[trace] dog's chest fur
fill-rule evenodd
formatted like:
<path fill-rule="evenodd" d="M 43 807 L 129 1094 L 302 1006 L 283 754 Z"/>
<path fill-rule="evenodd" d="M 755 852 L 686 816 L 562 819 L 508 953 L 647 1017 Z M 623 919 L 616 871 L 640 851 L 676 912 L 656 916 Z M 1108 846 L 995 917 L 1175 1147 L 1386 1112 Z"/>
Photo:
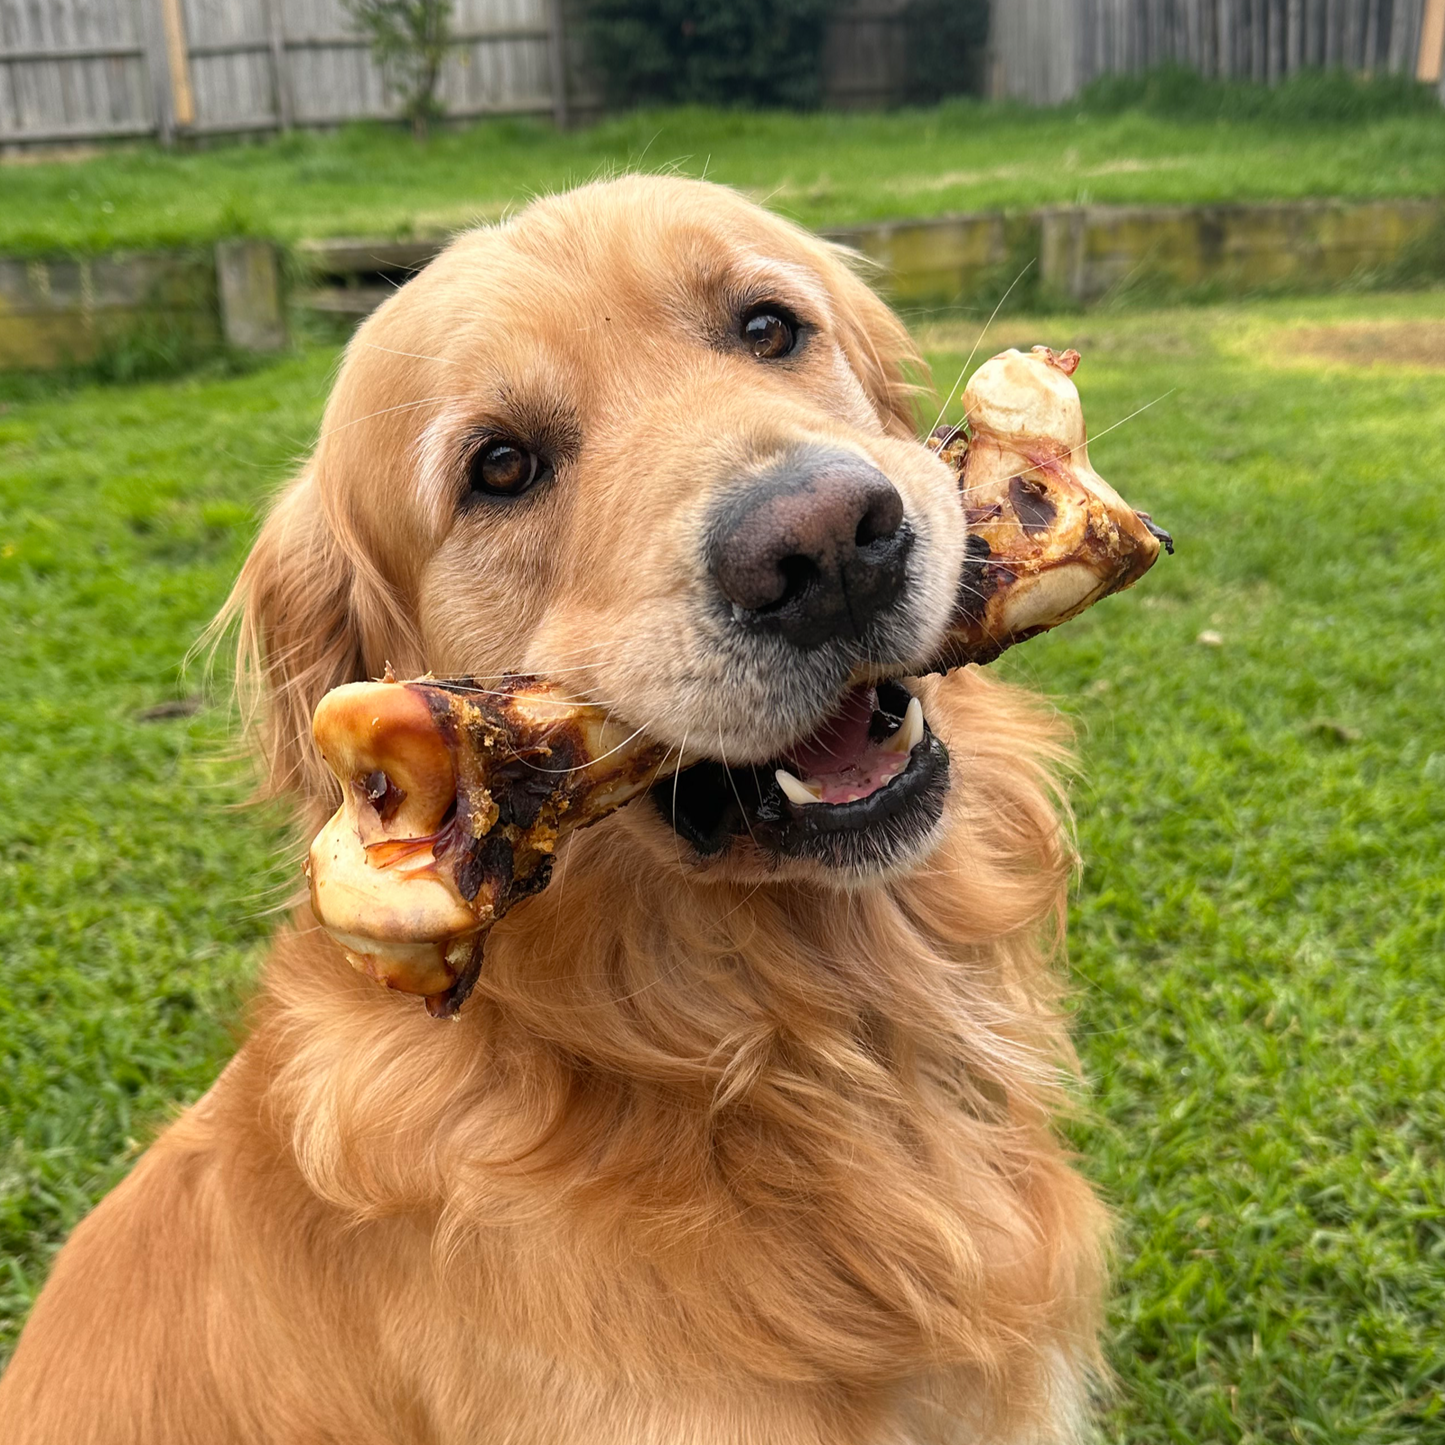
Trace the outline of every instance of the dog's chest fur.
<path fill-rule="evenodd" d="M 266 1148 L 292 1156 L 297 1209 L 323 1256 L 276 1275 L 279 1309 L 296 1296 L 292 1276 L 345 1278 L 371 1319 L 357 1321 L 366 1353 L 450 1440 L 860 1442 L 1060 1438 L 1050 1421 L 1074 1414 L 1096 1296 L 1096 1207 L 1048 1132 L 1044 1103 L 1062 1038 L 1058 1019 L 1030 989 L 1025 946 L 971 946 L 925 887 L 905 906 L 885 897 L 853 904 L 846 928 L 830 927 L 829 901 L 792 896 L 783 909 L 683 921 L 655 898 L 619 908 L 617 876 L 582 857 L 557 895 L 545 895 L 491 951 L 482 987 L 458 1025 L 438 1024 L 353 976 L 312 937 L 283 941 L 270 971 L 270 997 L 238 1094 L 263 1091 L 280 1127 Z"/>
<path fill-rule="evenodd" d="M 358 975 L 305 919 L 276 942 L 251 1037 L 211 1093 L 163 1137 L 66 1245 L 0 1389 L 10 1417 L 38 1422 L 25 1441 L 85 1440 L 101 1401 L 117 1442 L 308 1442 L 548 1445 L 960 1445 L 1066 1441 L 1093 1354 L 1102 1290 L 1102 1212 L 1050 1130 L 1069 1044 L 1038 933 L 1063 892 L 1064 860 L 1045 792 L 1018 762 L 1031 737 L 977 685 L 958 694 L 957 735 L 972 739 L 959 819 L 923 875 L 845 898 L 802 889 L 685 889 L 617 830 L 582 833 L 552 886 L 494 934 L 479 988 L 457 1023 L 441 1023 Z"/>

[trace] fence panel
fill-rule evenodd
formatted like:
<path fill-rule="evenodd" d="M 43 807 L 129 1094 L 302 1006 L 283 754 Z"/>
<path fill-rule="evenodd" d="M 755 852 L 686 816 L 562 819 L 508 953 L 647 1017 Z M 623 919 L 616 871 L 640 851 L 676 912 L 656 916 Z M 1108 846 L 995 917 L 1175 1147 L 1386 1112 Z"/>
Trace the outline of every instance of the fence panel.
<path fill-rule="evenodd" d="M 1426 23 L 1443 0 L 995 0 L 991 41 L 991 92 L 1044 105 L 1062 102 L 1099 75 L 1130 72 L 1167 61 L 1178 61 L 1211 76 L 1274 82 L 1305 66 L 1342 66 L 1352 71 L 1415 74 L 1432 81 L 1441 75 L 1437 25 Z"/>
<path fill-rule="evenodd" d="M 856 0 L 839 8 L 827 29 L 822 64 L 825 103 L 842 108 L 869 108 L 907 101 L 908 0 Z"/>
<path fill-rule="evenodd" d="M 258 0 L 179 0 L 194 103 L 193 129 L 200 133 L 271 128 L 279 118 L 264 7 Z"/>
<path fill-rule="evenodd" d="M 0 143 L 26 138 L 58 140 L 143 134 L 154 131 L 157 124 L 138 0 L 47 0 L 43 5 L 24 0 L 0 0 Z"/>
<path fill-rule="evenodd" d="M 398 106 L 340 0 L 0 0 L 0 144 L 152 134 L 260 131 L 394 116 Z M 560 111 L 553 80 L 560 54 L 554 47 L 556 0 L 457 0 L 453 14 L 453 45 L 442 70 L 441 94 L 448 113 L 457 116 Z"/>
<path fill-rule="evenodd" d="M 340 0 L 0 0 L 0 145 L 153 134 L 261 131 L 395 116 L 396 103 Z M 1413 74 L 1445 87 L 1440 56 L 1445 46 L 1445 0 L 995 0 L 988 76 L 992 93 L 1047 104 L 1063 102 L 1096 77 L 1175 60 L 1211 76 L 1276 80 L 1304 66 L 1342 65 L 1354 70 Z M 563 45 L 561 12 L 577 10 L 575 0 L 457 0 L 453 21 L 455 43 L 443 68 L 442 96 L 448 112 L 459 117 L 521 112 L 567 113 L 568 75 L 577 89 L 577 48 Z M 848 106 L 906 100 L 907 0 L 849 0 L 841 6 L 828 39 L 826 71 L 829 102 Z M 597 96 L 574 95 L 583 111 L 596 110 Z"/>
<path fill-rule="evenodd" d="M 282 0 L 279 5 L 281 34 L 280 43 L 288 86 L 293 99 L 295 123 L 302 125 L 326 124 L 348 119 L 384 117 L 390 112 L 382 76 L 372 62 L 365 40 L 357 34 L 339 0 Z"/>
<path fill-rule="evenodd" d="M 372 59 L 367 41 L 356 31 L 341 0 L 183 0 L 198 131 L 250 130 L 395 116 L 396 103 Z M 441 97 L 449 114 L 459 116 L 552 110 L 548 17 L 544 0 L 460 0 L 453 12 L 453 45 L 442 70 Z"/>
<path fill-rule="evenodd" d="M 467 37 L 449 59 L 443 87 L 450 113 L 465 116 L 499 113 L 551 111 L 554 107 L 550 47 L 552 39 L 547 0 L 457 0 L 455 28 L 460 37 Z"/>

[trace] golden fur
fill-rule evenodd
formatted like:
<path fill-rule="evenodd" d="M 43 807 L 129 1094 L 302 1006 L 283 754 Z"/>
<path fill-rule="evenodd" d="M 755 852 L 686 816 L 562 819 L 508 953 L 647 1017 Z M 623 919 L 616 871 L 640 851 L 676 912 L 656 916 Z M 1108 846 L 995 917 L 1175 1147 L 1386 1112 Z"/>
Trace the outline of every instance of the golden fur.
<path fill-rule="evenodd" d="M 1103 1214 L 1051 1130 L 1072 1059 L 1049 955 L 1060 934 L 1069 855 L 1050 788 L 1055 726 L 1031 700 L 972 669 L 920 685 L 930 723 L 951 750 L 953 783 L 941 832 L 915 866 L 843 890 L 802 868 L 774 869 L 740 844 L 721 865 L 701 866 L 645 802 L 574 838 L 551 888 L 496 927 L 476 994 L 452 1024 L 358 976 L 302 908 L 275 945 L 246 1043 L 209 1093 L 172 1126 L 66 1244 L 0 1387 L 3 1439 L 18 1442 L 505 1442 L 511 1445 L 860 1445 L 1074 1440 L 1096 1347 Z M 760 761 L 798 721 L 737 700 L 709 665 L 686 601 L 703 584 L 688 549 L 703 501 L 730 476 L 795 437 L 841 443 L 874 459 L 931 527 L 934 576 L 920 574 L 920 659 L 944 620 L 962 539 L 946 471 L 913 440 L 907 333 L 829 248 L 718 187 L 633 177 L 537 203 L 511 224 L 464 237 L 363 327 L 351 345 L 313 457 L 272 513 L 237 586 L 244 663 L 264 694 L 264 751 L 273 788 L 295 795 L 308 828 L 331 807 L 332 784 L 310 744 L 309 713 L 327 688 L 395 666 L 400 673 L 548 671 L 670 742 Z M 490 419 L 528 428 L 576 463 L 546 506 L 456 519 L 457 438 Z M 753 289 L 779 290 L 815 324 L 816 342 L 794 368 L 768 369 L 707 340 Z"/>

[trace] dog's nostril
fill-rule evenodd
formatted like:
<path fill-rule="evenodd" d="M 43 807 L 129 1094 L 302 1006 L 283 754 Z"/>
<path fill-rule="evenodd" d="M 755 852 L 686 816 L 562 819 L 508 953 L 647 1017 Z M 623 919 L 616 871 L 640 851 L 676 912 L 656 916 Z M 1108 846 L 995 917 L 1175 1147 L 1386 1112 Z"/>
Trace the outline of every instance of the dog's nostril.
<path fill-rule="evenodd" d="M 887 490 L 879 490 L 868 498 L 867 509 L 858 521 L 858 529 L 853 536 L 854 546 L 861 548 L 892 539 L 903 522 L 903 499 L 891 485 Z"/>
<path fill-rule="evenodd" d="M 819 568 L 811 558 L 798 554 L 784 557 L 778 565 L 784 586 L 777 600 L 768 606 L 772 609 L 784 607 L 799 599 L 819 578 Z"/>
<path fill-rule="evenodd" d="M 855 535 L 855 545 L 860 548 L 894 537 L 903 523 L 903 506 L 901 497 L 896 490 L 890 487 L 887 491 L 876 495 L 859 522 Z"/>

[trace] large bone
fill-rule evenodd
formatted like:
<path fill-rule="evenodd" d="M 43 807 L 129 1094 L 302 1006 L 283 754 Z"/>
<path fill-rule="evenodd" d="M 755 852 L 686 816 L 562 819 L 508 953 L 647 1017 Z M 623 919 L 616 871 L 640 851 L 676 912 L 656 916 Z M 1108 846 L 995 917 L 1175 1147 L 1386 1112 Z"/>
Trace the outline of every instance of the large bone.
<path fill-rule="evenodd" d="M 454 1014 L 476 980 L 487 930 L 515 903 L 546 886 L 557 844 L 565 833 L 609 815 L 682 765 L 682 756 L 611 720 L 610 713 L 541 678 L 511 677 L 485 685 L 471 680 L 354 683 L 326 694 L 313 717 L 315 740 L 342 787 L 343 803 L 312 844 L 307 864 L 313 911 L 357 968 L 393 989 L 424 995 L 434 1015 Z M 1130 509 L 1089 465 L 1081 406 L 1071 378 L 1079 354 L 1036 347 L 1029 356 L 1010 350 L 982 365 L 963 394 L 969 434 L 945 428 L 928 441 L 958 472 L 969 526 L 968 555 L 954 620 L 933 671 L 992 660 L 1008 647 L 1071 618 L 1102 597 L 1133 584 L 1172 543 L 1146 517 Z"/>
<path fill-rule="evenodd" d="M 341 686 L 324 696 L 313 718 L 313 735 L 342 789 L 342 805 L 313 841 L 307 863 L 313 913 L 344 947 L 352 964 L 392 989 L 425 995 L 432 1013 L 454 1013 L 474 982 L 485 933 L 515 902 L 547 886 L 557 842 L 564 833 L 604 817 L 647 789 L 659 774 L 667 750 L 612 721 L 608 709 L 576 702 L 564 689 L 540 679 L 520 676 L 485 685 L 469 681 L 363 682 Z"/>
<path fill-rule="evenodd" d="M 1080 354 L 1034 347 L 1028 356 L 1011 349 L 987 361 L 972 377 L 962 397 L 968 435 L 959 428 L 939 428 L 927 441 L 959 474 L 968 527 L 968 549 L 958 604 L 938 670 L 970 662 L 987 663 L 1009 647 L 1069 620 L 1103 597 L 1133 585 L 1155 563 L 1162 544 L 1173 552 L 1172 538 L 1127 504 L 1090 466 L 1082 407 L 1072 378 Z"/>

